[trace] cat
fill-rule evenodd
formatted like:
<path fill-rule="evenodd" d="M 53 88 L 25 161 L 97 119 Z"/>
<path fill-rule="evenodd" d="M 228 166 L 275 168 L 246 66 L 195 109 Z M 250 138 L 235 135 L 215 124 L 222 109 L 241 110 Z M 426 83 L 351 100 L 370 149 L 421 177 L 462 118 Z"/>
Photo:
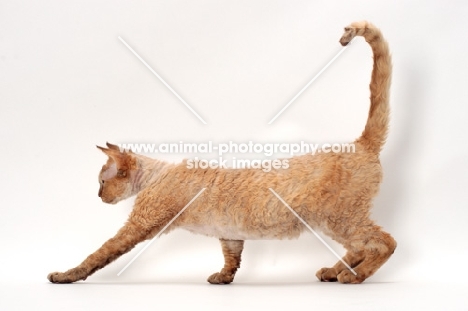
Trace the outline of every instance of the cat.
<path fill-rule="evenodd" d="M 323 282 L 361 283 L 376 272 L 393 253 L 396 247 L 396 241 L 369 218 L 372 200 L 377 194 L 383 175 L 378 155 L 387 137 L 389 114 L 389 91 L 391 80 L 391 59 L 388 46 L 379 29 L 366 21 L 353 23 L 346 27 L 340 42 L 344 47 L 356 36 L 363 36 L 373 50 L 373 67 L 370 85 L 370 107 L 367 123 L 361 137 L 355 140 L 355 153 L 321 153 L 296 156 L 289 159 L 289 168 L 266 173 L 258 169 L 188 169 L 185 163 L 171 164 L 126 151 L 121 151 L 118 146 L 107 143 L 107 148 L 97 147 L 109 157 L 99 175 L 100 190 L 98 194 L 103 202 L 113 204 L 130 197 L 136 195 L 133 209 L 125 225 L 111 238 L 79 265 L 63 273 L 56 272 L 48 274 L 48 280 L 53 283 L 67 283 L 83 280 L 133 248 L 136 244 L 154 237 L 203 187 L 207 189 L 168 228 L 166 232 L 178 228 L 219 238 L 225 260 L 224 268 L 209 277 L 207 281 L 213 284 L 228 284 L 232 282 L 240 264 L 244 241 L 250 239 L 273 239 L 296 238 L 305 230 L 305 226 L 268 190 L 273 188 L 311 227 L 319 229 L 344 246 L 347 251 L 343 259 L 357 274 L 352 273 L 340 260 L 332 268 L 322 268 L 315 275 Z"/>

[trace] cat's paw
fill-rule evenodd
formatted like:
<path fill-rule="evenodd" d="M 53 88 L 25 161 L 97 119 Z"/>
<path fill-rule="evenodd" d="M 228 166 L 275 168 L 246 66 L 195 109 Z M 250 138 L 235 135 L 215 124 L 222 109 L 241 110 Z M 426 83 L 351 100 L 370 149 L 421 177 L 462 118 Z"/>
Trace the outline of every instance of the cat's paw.
<path fill-rule="evenodd" d="M 316 277 L 322 282 L 336 282 L 337 280 L 337 274 L 335 269 L 333 268 L 323 268 L 318 271 L 317 270 Z"/>
<path fill-rule="evenodd" d="M 344 270 L 340 273 L 338 274 L 337 278 L 340 283 L 347 284 L 359 284 L 363 282 L 364 280 L 365 279 L 358 276 L 360 275 L 354 275 L 351 271 L 346 269 L 347 270 Z"/>
<path fill-rule="evenodd" d="M 233 281 L 234 277 L 234 275 L 230 275 L 219 272 L 213 274 L 206 280 L 211 284 L 229 284 Z"/>
<path fill-rule="evenodd" d="M 47 276 L 48 280 L 52 283 L 71 283 L 75 281 L 68 275 L 69 274 L 58 272 L 55 272 L 51 273 Z"/>
<path fill-rule="evenodd" d="M 71 283 L 75 282 L 79 280 L 85 280 L 86 278 L 86 274 L 84 270 L 80 269 L 72 269 L 65 272 L 63 273 L 59 272 L 55 272 L 51 273 L 47 276 L 47 278 L 51 283 Z"/>

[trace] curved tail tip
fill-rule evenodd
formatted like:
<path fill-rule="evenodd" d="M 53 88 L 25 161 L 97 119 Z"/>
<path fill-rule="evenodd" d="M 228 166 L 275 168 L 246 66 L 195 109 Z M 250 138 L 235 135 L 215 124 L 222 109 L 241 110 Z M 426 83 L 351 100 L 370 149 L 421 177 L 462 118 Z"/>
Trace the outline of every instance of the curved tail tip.
<path fill-rule="evenodd" d="M 351 27 L 345 27 L 345 31 L 339 41 L 342 46 L 347 46 L 352 40 L 356 35 L 357 32 L 355 28 Z"/>
<path fill-rule="evenodd" d="M 339 42 L 342 44 L 340 45 L 346 46 L 353 40 L 355 36 L 359 35 L 363 36 L 366 29 L 372 25 L 366 21 L 362 21 L 358 22 L 355 22 L 344 28 L 344 33 L 341 38 Z"/>
<path fill-rule="evenodd" d="M 342 46 L 346 46 L 351 42 L 346 40 L 340 39 L 340 41 L 339 41 Z"/>

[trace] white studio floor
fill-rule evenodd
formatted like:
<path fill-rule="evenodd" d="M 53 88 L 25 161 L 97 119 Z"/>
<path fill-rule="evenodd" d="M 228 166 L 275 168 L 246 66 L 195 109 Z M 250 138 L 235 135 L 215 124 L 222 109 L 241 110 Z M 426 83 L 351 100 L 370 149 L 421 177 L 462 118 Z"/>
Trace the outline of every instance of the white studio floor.
<path fill-rule="evenodd" d="M 154 310 L 158 309 L 169 310 L 266 310 L 270 308 L 277 310 L 299 310 L 303 308 L 318 310 L 322 309 L 331 310 L 468 310 L 467 286 L 460 283 L 435 282 L 431 283 L 400 282 L 392 283 L 374 283 L 370 282 L 359 285 L 346 285 L 313 281 L 309 283 L 234 283 L 230 285 L 216 286 L 202 282 L 192 283 L 106 283 L 89 281 L 66 285 L 54 285 L 45 281 L 40 283 L 14 284 L 1 284 L 0 310 Z"/>
<path fill-rule="evenodd" d="M 211 0 L 143 1 L 68 0 L 38 1 L 4 0 L 0 1 L 0 147 L 1 175 L 0 240 L 0 310 L 225 310 L 288 311 L 317 310 L 468 310 L 467 227 L 468 146 L 466 137 L 468 132 L 468 73 L 466 69 L 468 14 L 468 1 L 354 1 L 266 0 L 222 1 Z M 369 82 L 372 64 L 371 48 L 360 37 L 338 58 L 332 58 L 344 49 L 338 42 L 346 25 L 365 18 L 382 30 L 392 50 L 393 66 L 390 133 L 381 156 L 384 179 L 371 216 L 398 241 L 398 249 L 389 261 L 362 285 L 323 284 L 313 276 L 319 268 L 332 265 L 337 260 L 310 232 L 292 241 L 247 241 L 241 267 L 232 286 L 212 286 L 204 280 L 223 265 L 223 257 L 218 240 L 176 229 L 155 242 L 122 277 L 116 274 L 144 247 L 144 243 L 83 282 L 66 285 L 49 284 L 47 273 L 73 268 L 115 234 L 129 216 L 132 200 L 113 206 L 103 204 L 98 195 L 98 173 L 106 159 L 94 145 L 133 143 L 248 143 L 333 143 L 354 141 L 363 131 L 369 109 Z M 208 124 L 204 124 L 117 38 L 122 37 Z M 171 163 L 202 156 L 217 158 L 219 154 L 159 153 L 145 154 Z M 273 124 L 267 124 L 321 69 L 326 69 Z M 345 251 L 323 234 L 323 238 L 341 255 Z M 289 157 L 285 154 L 273 154 L 272 159 Z M 243 154 L 232 153 L 225 156 L 240 158 Z M 267 154 L 244 154 L 256 158 Z"/>

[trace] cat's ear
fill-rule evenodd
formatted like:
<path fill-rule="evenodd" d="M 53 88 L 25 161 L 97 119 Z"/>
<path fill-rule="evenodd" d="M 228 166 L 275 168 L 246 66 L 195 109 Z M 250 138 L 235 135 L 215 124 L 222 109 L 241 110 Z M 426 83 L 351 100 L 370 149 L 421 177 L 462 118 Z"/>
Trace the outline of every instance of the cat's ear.
<path fill-rule="evenodd" d="M 106 144 L 108 148 L 113 150 L 120 151 L 120 150 L 119 146 L 112 144 L 108 142 L 106 142 Z"/>
<path fill-rule="evenodd" d="M 106 142 L 107 147 L 110 149 L 118 151 L 121 151 L 121 150 L 119 146 L 117 145 L 112 144 L 108 142 Z M 125 153 L 133 153 L 131 149 L 125 150 L 124 148 L 122 151 L 125 155 Z"/>
<path fill-rule="evenodd" d="M 96 145 L 96 147 L 104 153 L 109 156 L 115 155 L 121 152 L 113 149 L 110 149 Z"/>
<path fill-rule="evenodd" d="M 126 175 L 126 171 L 129 166 L 129 162 L 131 162 L 131 156 L 126 151 L 120 152 L 119 147 L 111 144 L 106 144 L 111 148 L 103 148 L 105 147 L 95 146 L 99 149 L 104 153 L 115 163 L 116 163 L 117 167 L 121 171 L 118 175 L 121 177 L 125 177 Z"/>
<path fill-rule="evenodd" d="M 118 163 L 122 162 L 123 158 L 125 157 L 125 153 L 120 152 L 120 150 L 118 149 L 112 148 L 110 149 L 98 146 L 95 146 L 99 149 L 110 158 L 115 162 Z"/>

